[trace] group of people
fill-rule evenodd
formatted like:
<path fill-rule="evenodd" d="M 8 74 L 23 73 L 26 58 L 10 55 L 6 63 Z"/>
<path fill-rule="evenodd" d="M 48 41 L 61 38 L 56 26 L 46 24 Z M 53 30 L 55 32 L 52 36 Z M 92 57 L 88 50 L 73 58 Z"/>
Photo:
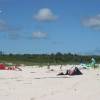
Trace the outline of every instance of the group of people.
<path fill-rule="evenodd" d="M 65 74 L 62 72 L 61 72 L 56 75 L 81 75 L 82 73 L 78 67 L 72 67 L 69 69 L 67 69 Z M 86 68 L 88 67 L 95 68 L 96 66 L 96 62 L 94 58 L 91 58 L 91 63 L 87 64 L 85 64 Z M 62 64 L 60 68 L 61 70 L 62 68 Z"/>

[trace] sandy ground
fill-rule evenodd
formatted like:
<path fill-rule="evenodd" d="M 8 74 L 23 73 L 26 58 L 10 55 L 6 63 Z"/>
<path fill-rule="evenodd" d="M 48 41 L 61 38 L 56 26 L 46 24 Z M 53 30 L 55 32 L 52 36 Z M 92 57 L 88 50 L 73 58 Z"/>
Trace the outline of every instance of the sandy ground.
<path fill-rule="evenodd" d="M 57 75 L 59 72 L 59 66 L 56 66 L 56 69 L 53 65 L 52 68 L 54 68 L 54 71 L 50 71 L 44 67 L 45 68 L 37 68 L 27 67 L 21 68 L 24 70 L 22 71 L 14 71 L 0 70 L 0 100 L 68 100 L 66 99 L 73 100 L 100 100 L 100 69 L 96 69 L 96 70 L 91 69 L 87 70 L 88 69 L 81 70 L 83 74 L 84 75 L 68 76 L 57 76 Z M 64 68 L 63 71 L 65 70 Z"/>

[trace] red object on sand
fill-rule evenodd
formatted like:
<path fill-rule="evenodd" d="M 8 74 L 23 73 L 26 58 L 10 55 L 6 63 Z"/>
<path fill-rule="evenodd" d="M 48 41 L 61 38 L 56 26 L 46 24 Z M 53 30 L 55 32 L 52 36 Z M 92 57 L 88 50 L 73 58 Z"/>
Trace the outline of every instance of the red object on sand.
<path fill-rule="evenodd" d="M 0 70 L 5 70 L 6 66 L 4 64 L 0 64 Z"/>
<path fill-rule="evenodd" d="M 0 64 L 0 70 L 16 70 L 16 69 L 20 71 L 22 71 L 22 69 L 19 69 L 21 68 L 14 66 L 10 66 L 10 67 L 3 65 L 5 64 Z"/>

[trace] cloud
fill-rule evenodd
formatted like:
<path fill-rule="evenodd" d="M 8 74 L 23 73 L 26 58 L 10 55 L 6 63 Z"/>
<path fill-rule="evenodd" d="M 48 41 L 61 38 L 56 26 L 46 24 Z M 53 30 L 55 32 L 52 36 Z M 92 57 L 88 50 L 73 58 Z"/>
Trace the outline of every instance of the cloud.
<path fill-rule="evenodd" d="M 47 37 L 47 33 L 46 32 L 42 32 L 38 31 L 39 32 L 33 32 L 32 34 L 33 38 L 38 38 L 36 39 L 45 38 Z"/>
<path fill-rule="evenodd" d="M 0 20 L 0 32 L 2 32 L 6 34 L 8 38 L 13 40 L 18 39 L 42 39 L 47 37 L 47 33 L 46 32 L 36 31 L 38 32 L 33 32 L 31 36 L 25 36 L 26 32 L 22 32 L 22 28 L 14 27 L 13 27 L 8 23 L 4 20 Z M 20 35 L 20 33 L 21 33 L 21 34 Z M 29 34 L 28 33 L 28 35 L 29 35 Z"/>
<path fill-rule="evenodd" d="M 4 20 L 1 20 L 0 18 L 0 32 L 2 32 L 7 33 L 8 37 L 12 38 L 11 39 L 15 38 L 13 39 L 17 38 L 16 39 L 18 38 L 18 34 L 20 30 L 21 29 L 17 27 L 13 27 L 10 25 Z"/>
<path fill-rule="evenodd" d="M 100 29 L 100 15 L 95 16 L 86 18 L 83 20 L 82 19 L 82 24 L 86 27 L 92 28 L 95 29 Z"/>
<path fill-rule="evenodd" d="M 0 2 L 5 2 L 14 1 L 16 0 L 0 0 Z"/>
<path fill-rule="evenodd" d="M 91 50 L 87 52 L 83 53 L 86 55 L 100 55 L 100 49 L 94 49 L 96 50 Z"/>
<path fill-rule="evenodd" d="M 0 20 L 0 31 L 3 32 L 4 32 L 10 29 L 6 22 L 4 20 Z"/>
<path fill-rule="evenodd" d="M 0 10 L 0 14 L 3 12 L 1 8 Z"/>
<path fill-rule="evenodd" d="M 92 50 L 92 54 L 95 55 L 100 55 L 100 48 L 95 48 L 97 49 Z"/>
<path fill-rule="evenodd" d="M 54 14 L 53 13 L 50 9 L 47 8 L 43 8 L 39 10 L 35 16 L 34 14 L 34 19 L 36 19 L 38 21 L 53 21 L 57 19 L 57 16 Z"/>
<path fill-rule="evenodd" d="M 16 32 L 20 29 L 16 27 L 13 27 L 5 21 L 4 20 L 0 20 L 0 31 L 3 32 Z"/>

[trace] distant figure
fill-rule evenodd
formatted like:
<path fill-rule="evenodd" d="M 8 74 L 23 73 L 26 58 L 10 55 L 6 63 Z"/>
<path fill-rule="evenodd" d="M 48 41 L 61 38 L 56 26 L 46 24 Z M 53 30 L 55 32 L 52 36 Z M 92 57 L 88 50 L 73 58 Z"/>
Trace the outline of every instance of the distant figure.
<path fill-rule="evenodd" d="M 94 69 L 95 67 L 96 62 L 94 58 L 92 58 L 91 61 L 91 65 Z"/>
<path fill-rule="evenodd" d="M 62 72 L 62 65 L 61 63 L 60 69 Z"/>
<path fill-rule="evenodd" d="M 15 69 L 18 69 L 18 71 L 22 71 L 21 67 L 20 69 L 19 66 L 20 65 L 15 65 Z"/>
<path fill-rule="evenodd" d="M 80 64 L 84 64 L 82 58 L 80 61 Z"/>
<path fill-rule="evenodd" d="M 48 69 L 50 69 L 50 63 L 48 63 L 47 68 Z"/>

